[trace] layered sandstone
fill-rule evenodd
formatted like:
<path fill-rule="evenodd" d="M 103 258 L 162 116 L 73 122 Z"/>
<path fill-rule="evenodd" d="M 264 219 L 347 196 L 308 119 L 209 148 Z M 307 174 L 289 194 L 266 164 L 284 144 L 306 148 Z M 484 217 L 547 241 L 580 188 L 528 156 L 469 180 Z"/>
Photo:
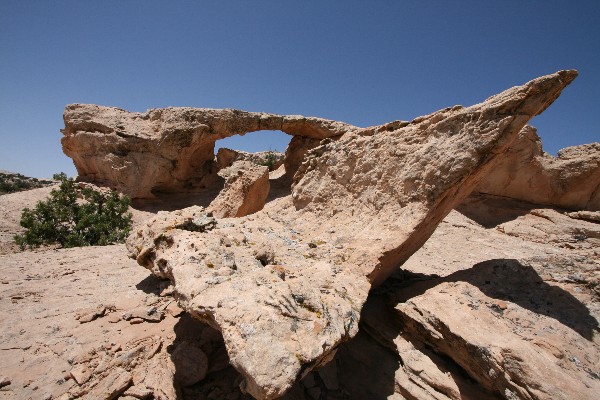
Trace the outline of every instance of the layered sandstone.
<path fill-rule="evenodd" d="M 281 198 L 256 214 L 238 219 L 215 219 L 199 206 L 171 214 L 160 213 L 129 237 L 128 246 L 131 256 L 156 275 L 172 280 L 181 306 L 194 316 L 221 331 L 233 366 L 244 375 L 243 389 L 257 398 L 275 398 L 286 392 L 296 380 L 330 359 L 339 345 L 357 333 L 360 312 L 371 286 L 378 285 L 422 246 L 442 219 L 472 191 L 500 159 L 529 119 L 543 111 L 577 75 L 575 71 L 562 71 L 513 88 L 471 107 L 453 107 L 407 122 L 398 122 L 361 130 L 353 128 L 334 140 L 325 140 L 308 152 L 295 177 L 291 197 Z"/>
<path fill-rule="evenodd" d="M 543 151 L 541 141 L 534 127 L 527 126 L 522 131 L 519 138 L 509 150 L 506 156 L 475 190 L 482 193 L 509 197 L 536 204 L 547 205 L 574 210 L 583 210 L 596 211 L 600 210 L 600 143 L 594 143 L 564 148 L 554 157 Z"/>
<path fill-rule="evenodd" d="M 258 113 L 227 109 L 209 109 L 174 107 L 150 110 L 144 113 L 129 112 L 118 108 L 86 104 L 72 104 L 65 108 L 62 144 L 64 153 L 73 159 L 80 180 L 111 187 L 134 198 L 153 198 L 157 192 L 177 192 L 198 190 L 213 185 L 218 167 L 214 161 L 214 144 L 219 139 L 261 130 L 279 130 L 293 136 L 321 139 L 340 135 L 358 128 L 341 122 L 311 117 Z"/>

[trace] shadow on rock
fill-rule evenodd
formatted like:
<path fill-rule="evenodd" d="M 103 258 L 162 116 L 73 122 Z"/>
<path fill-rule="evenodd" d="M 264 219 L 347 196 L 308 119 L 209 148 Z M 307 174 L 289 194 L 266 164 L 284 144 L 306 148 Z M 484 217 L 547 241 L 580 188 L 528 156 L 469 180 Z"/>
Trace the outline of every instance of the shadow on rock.
<path fill-rule="evenodd" d="M 253 399 L 240 391 L 239 386 L 243 377 L 230 364 L 223 338 L 220 332 L 201 322 L 194 319 L 185 312 L 174 327 L 176 339 L 168 349 L 175 367 L 175 379 L 179 399 L 190 400 L 210 398 L 219 399 L 224 398 L 234 400 Z"/>
<path fill-rule="evenodd" d="M 143 211 L 151 212 L 155 213 L 159 211 L 167 211 L 171 212 L 196 205 L 206 207 L 215 199 L 224 187 L 225 181 L 222 177 L 215 176 L 213 181 L 209 187 L 194 189 L 190 188 L 190 192 L 170 192 L 157 190 L 153 191 L 154 199 L 133 199 L 132 204 L 133 208 Z"/>
<path fill-rule="evenodd" d="M 289 174 L 285 174 L 280 177 L 269 180 L 270 184 L 270 188 L 268 196 L 266 201 L 267 203 L 279 198 L 291 195 L 291 187 L 293 178 L 288 175 Z"/>
<path fill-rule="evenodd" d="M 375 305 L 371 296 L 363 309 L 359 332 L 355 337 L 339 346 L 333 360 L 321 368 L 311 372 L 295 385 L 282 399 L 289 400 L 298 400 L 313 399 L 317 400 L 348 399 L 386 399 L 395 393 L 395 373 L 401 366 L 401 360 L 393 340 L 399 334 L 400 328 L 397 319 L 393 317 L 394 310 L 388 307 Z M 368 313 L 369 320 L 380 323 L 375 329 L 363 322 Z"/>
<path fill-rule="evenodd" d="M 499 225 L 516 219 L 529 213 L 531 210 L 540 207 L 533 204 L 504 197 L 482 194 L 474 194 L 469 197 L 455 209 L 455 210 L 486 228 L 493 228 Z"/>
<path fill-rule="evenodd" d="M 594 331 L 598 330 L 598 322 L 590 313 L 586 306 L 568 292 L 559 287 L 546 283 L 539 275 L 533 267 L 525 265 L 514 259 L 495 259 L 478 263 L 469 269 L 459 271 L 445 277 L 439 277 L 435 275 L 412 274 L 406 271 L 400 271 L 389 280 L 380 290 L 387 290 L 391 287 L 396 289 L 406 287 L 403 291 L 396 292 L 395 301 L 404 302 L 423 293 L 432 288 L 444 282 L 467 282 L 481 290 L 486 296 L 499 300 L 509 301 L 535 313 L 550 317 L 575 331 L 587 340 L 592 340 Z"/>
<path fill-rule="evenodd" d="M 372 293 L 363 308 L 359 332 L 355 337 L 339 347 L 332 361 L 320 369 L 310 373 L 294 386 L 283 399 L 290 400 L 374 399 L 403 398 L 434 398 L 431 393 L 438 393 L 437 398 L 456 398 L 486 400 L 498 398 L 477 385 L 460 366 L 448 357 L 438 354 L 424 344 L 416 341 L 403 333 L 403 326 L 392 304 L 387 303 L 386 296 Z"/>
<path fill-rule="evenodd" d="M 153 275 L 149 275 L 137 284 L 136 283 L 136 288 L 148 294 L 153 294 L 158 296 L 164 289 L 170 285 L 170 282 L 167 280 L 160 279 Z"/>

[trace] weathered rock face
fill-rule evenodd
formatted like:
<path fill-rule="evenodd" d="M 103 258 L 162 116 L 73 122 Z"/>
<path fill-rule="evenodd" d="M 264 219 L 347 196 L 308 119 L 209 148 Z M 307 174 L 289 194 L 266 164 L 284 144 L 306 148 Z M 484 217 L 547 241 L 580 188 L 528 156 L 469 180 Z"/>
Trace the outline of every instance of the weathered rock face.
<path fill-rule="evenodd" d="M 600 211 L 600 143 L 594 143 L 562 149 L 555 157 L 543 152 L 541 141 L 533 127 L 526 126 L 520 134 L 519 138 L 511 148 L 504 159 L 481 183 L 477 188 L 478 192 L 509 197 L 530 202 L 536 204 L 549 205 L 568 209 Z"/>
<path fill-rule="evenodd" d="M 62 142 L 64 153 L 73 159 L 80 179 L 112 187 L 135 198 L 153 198 L 153 192 L 165 191 L 170 192 L 190 190 L 212 185 L 217 168 L 214 164 L 214 144 L 216 140 L 235 135 L 262 130 L 280 130 L 290 135 L 321 139 L 339 135 L 357 128 L 344 123 L 312 117 L 290 116 L 225 109 L 168 108 L 150 110 L 144 113 L 132 113 L 118 108 L 84 104 L 67 105 L 64 114 L 65 127 L 62 131 L 64 135 Z"/>
<path fill-rule="evenodd" d="M 488 99 L 483 103 L 466 108 L 458 106 L 418 118 L 411 122 L 398 123 L 347 134 L 340 139 L 313 149 L 298 172 L 303 178 L 293 186 L 294 205 L 329 221 L 327 225 L 353 227 L 353 234 L 346 245 L 357 250 L 349 262 L 359 266 L 373 284 L 379 284 L 423 244 L 444 216 L 464 199 L 491 170 L 494 159 L 508 148 L 529 119 L 545 109 L 568 83 L 575 77 L 576 72 L 562 72 L 534 80 L 523 86 L 510 89 Z"/>
<path fill-rule="evenodd" d="M 219 194 L 208 207 L 208 211 L 213 213 L 215 217 L 223 218 L 232 217 L 242 217 L 259 211 L 264 207 L 269 191 L 270 186 L 269 181 L 269 171 L 268 167 L 259 165 L 251 161 L 235 161 L 231 166 L 221 170 L 218 174 L 225 178 L 225 186 Z"/>
<path fill-rule="evenodd" d="M 286 151 L 284 162 L 284 165 L 286 173 L 290 178 L 293 178 L 304 160 L 306 153 L 320 144 L 320 140 L 307 137 L 295 136 L 290 142 Z"/>
<path fill-rule="evenodd" d="M 235 219 L 213 219 L 199 206 L 170 214 L 160 213 L 131 235 L 127 244 L 132 257 L 159 277 L 167 277 L 173 282 L 181 307 L 221 331 L 233 365 L 244 375 L 243 389 L 257 398 L 275 398 L 286 392 L 296 380 L 332 357 L 338 345 L 356 334 L 359 315 L 371 286 L 378 285 L 423 245 L 440 221 L 473 190 L 511 144 L 530 118 L 546 109 L 576 76 L 575 71 L 562 71 L 508 90 L 472 107 L 452 107 L 406 123 L 398 121 L 379 127 L 349 131 L 336 140 L 326 141 L 308 152 L 306 161 L 299 167 L 291 196 L 272 201 L 267 208 L 251 216 Z"/>

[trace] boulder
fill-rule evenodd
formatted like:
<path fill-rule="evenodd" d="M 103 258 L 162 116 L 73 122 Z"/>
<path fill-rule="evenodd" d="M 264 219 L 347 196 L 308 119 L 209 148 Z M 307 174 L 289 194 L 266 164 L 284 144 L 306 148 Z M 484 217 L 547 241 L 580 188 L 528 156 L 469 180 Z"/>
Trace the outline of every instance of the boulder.
<path fill-rule="evenodd" d="M 543 151 L 541 141 L 534 127 L 526 126 L 521 132 L 517 141 L 508 151 L 506 156 L 482 182 L 476 189 L 477 192 L 508 197 L 536 204 L 553 206 L 567 209 L 596 211 L 600 211 L 600 143 L 594 143 L 570 147 L 560 150 L 555 158 Z"/>
<path fill-rule="evenodd" d="M 222 332 L 232 365 L 245 377 L 242 389 L 260 400 L 280 397 L 299 379 L 330 360 L 340 344 L 357 334 L 360 312 L 371 287 L 379 285 L 427 240 L 441 220 L 476 187 L 510 146 L 529 119 L 546 109 L 578 74 L 574 71 L 561 71 L 508 90 L 470 107 L 455 106 L 408 122 L 396 122 L 379 127 L 350 130 L 336 140 L 322 142 L 306 154 L 305 160 L 296 173 L 291 196 L 280 198 L 258 213 L 240 218 L 215 219 L 200 207 L 159 214 L 131 234 L 127 242 L 131 256 L 158 276 L 171 279 L 182 309 Z"/>
<path fill-rule="evenodd" d="M 213 213 L 213 215 L 220 218 L 235 217 L 242 217 L 259 211 L 264 207 L 269 191 L 270 186 L 269 181 L 269 170 L 267 166 L 262 166 L 250 161 L 236 161 L 230 166 L 220 171 L 218 174 L 225 178 L 225 185 L 223 189 L 208 207 L 208 211 Z"/>
<path fill-rule="evenodd" d="M 290 135 L 321 139 L 339 135 L 357 128 L 345 123 L 312 117 L 292 115 L 288 116 L 227 109 L 207 109 L 176 107 L 149 110 L 144 113 L 129 112 L 118 108 L 86 104 L 71 104 L 66 107 L 63 115 L 65 126 L 62 139 L 63 153 L 72 158 L 77 170 L 79 180 L 110 187 L 127 194 L 134 199 L 153 198 L 158 192 L 181 192 L 198 190 L 215 184 L 215 179 L 218 168 L 215 164 L 214 145 L 217 140 L 235 135 L 262 130 L 280 130 Z"/>

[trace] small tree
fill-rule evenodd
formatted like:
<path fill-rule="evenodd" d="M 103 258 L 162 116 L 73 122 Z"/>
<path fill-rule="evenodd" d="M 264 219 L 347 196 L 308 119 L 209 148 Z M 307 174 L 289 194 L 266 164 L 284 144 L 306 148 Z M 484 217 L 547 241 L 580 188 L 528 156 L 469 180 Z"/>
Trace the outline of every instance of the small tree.
<path fill-rule="evenodd" d="M 54 179 L 60 181 L 60 188 L 52 190 L 47 200 L 38 202 L 33 210 L 27 208 L 23 210 L 20 223 L 26 230 L 23 235 L 15 235 L 15 242 L 23 249 L 37 247 L 48 244 L 58 244 L 63 247 L 71 247 L 97 245 L 106 245 L 121 242 L 126 238 L 131 228 L 131 213 L 127 212 L 130 200 L 127 196 L 121 196 L 113 190 L 109 195 L 87 188 L 82 188 L 63 173 L 53 175 Z"/>

